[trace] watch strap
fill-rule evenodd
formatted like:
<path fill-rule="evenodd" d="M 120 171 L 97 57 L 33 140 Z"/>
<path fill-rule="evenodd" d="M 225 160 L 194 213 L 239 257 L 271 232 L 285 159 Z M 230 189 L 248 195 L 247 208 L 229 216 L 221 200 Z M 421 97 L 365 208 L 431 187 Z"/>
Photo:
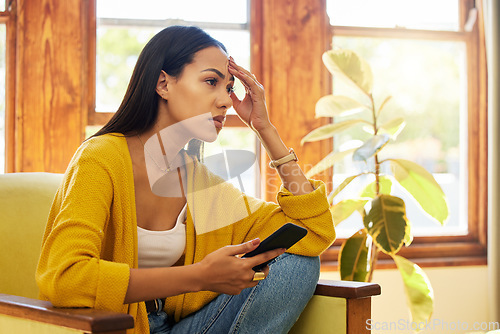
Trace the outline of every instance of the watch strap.
<path fill-rule="evenodd" d="M 293 149 L 294 148 L 290 148 L 289 150 L 289 154 L 279 159 L 270 161 L 268 165 L 272 168 L 276 168 L 281 165 L 291 161 L 298 161 L 298 158 Z"/>

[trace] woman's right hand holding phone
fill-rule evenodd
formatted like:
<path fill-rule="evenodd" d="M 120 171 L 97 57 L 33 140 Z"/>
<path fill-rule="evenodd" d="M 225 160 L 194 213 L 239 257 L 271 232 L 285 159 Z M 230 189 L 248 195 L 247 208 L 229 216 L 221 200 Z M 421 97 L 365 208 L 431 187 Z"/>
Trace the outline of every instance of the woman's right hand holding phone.
<path fill-rule="evenodd" d="M 202 261 L 198 263 L 203 279 L 201 291 L 212 291 L 225 294 L 236 295 L 240 293 L 243 289 L 253 287 L 257 285 L 259 281 L 253 281 L 255 272 L 252 268 L 260 264 L 270 260 L 284 253 L 286 249 L 276 249 L 248 258 L 243 258 L 240 256 L 255 249 L 261 243 L 258 238 L 242 244 L 226 246 L 215 251 L 206 256 Z M 262 270 L 267 278 L 269 271 L 269 267 L 266 267 Z"/>

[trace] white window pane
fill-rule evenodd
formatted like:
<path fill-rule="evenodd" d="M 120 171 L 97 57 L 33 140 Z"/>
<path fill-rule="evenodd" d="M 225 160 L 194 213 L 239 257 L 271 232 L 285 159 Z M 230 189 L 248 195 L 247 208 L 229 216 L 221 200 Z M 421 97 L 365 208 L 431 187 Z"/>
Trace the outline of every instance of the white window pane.
<path fill-rule="evenodd" d="M 374 80 L 374 97 L 376 105 L 380 105 L 384 98 L 390 95 L 392 99 L 381 114 L 379 125 L 395 117 L 404 117 L 407 123 L 406 127 L 395 142 L 391 142 L 379 154 L 380 159 L 389 158 L 402 158 L 418 163 L 433 174 L 447 196 L 450 212 L 449 222 L 443 227 L 434 222 L 423 213 L 403 189 L 395 189 L 394 195 L 403 197 L 407 206 L 407 215 L 412 224 L 413 235 L 467 234 L 467 107 L 466 48 L 463 42 L 428 41 L 417 41 L 390 39 L 335 37 L 333 42 L 334 46 L 353 50 L 365 58 L 372 68 Z M 336 166 L 334 183 L 338 185 L 346 177 L 366 170 L 366 166 L 347 160 L 342 165 Z M 342 133 L 334 138 L 337 145 L 352 145 L 354 140 L 366 140 L 369 135 L 360 130 Z M 361 98 L 343 84 L 334 80 L 334 94 Z M 344 233 L 355 232 L 348 222 L 342 222 L 339 226 L 339 230 L 345 227 L 350 229 Z M 345 195 L 349 198 L 356 195 L 355 187 L 349 187 L 353 192 Z M 360 180 L 360 188 L 367 183 Z M 367 120 L 371 120 L 371 115 L 367 115 Z"/>
<path fill-rule="evenodd" d="M 0 173 L 4 173 L 5 157 L 5 93 L 6 89 L 5 85 L 6 65 L 5 61 L 6 57 L 5 51 L 6 49 L 6 28 L 4 24 L 1 24 L 0 27 Z"/>
<path fill-rule="evenodd" d="M 97 17 L 114 18 L 123 18 L 146 19 L 158 20 L 165 19 L 178 19 L 187 21 L 204 22 L 245 23 L 247 23 L 247 0 L 184 0 L 180 1 L 164 0 L 98 0 L 96 9 Z"/>
<path fill-rule="evenodd" d="M 348 26 L 399 28 L 456 31 L 459 31 L 459 0 L 348 0 L 327 0 L 327 12 L 330 18 L 331 25 L 338 26 Z"/>
<path fill-rule="evenodd" d="M 228 52 L 235 60 L 238 64 L 248 69 L 250 65 L 250 34 L 248 30 L 222 30 L 206 29 L 205 31 L 209 34 L 214 38 L 223 43 L 226 48 Z"/>

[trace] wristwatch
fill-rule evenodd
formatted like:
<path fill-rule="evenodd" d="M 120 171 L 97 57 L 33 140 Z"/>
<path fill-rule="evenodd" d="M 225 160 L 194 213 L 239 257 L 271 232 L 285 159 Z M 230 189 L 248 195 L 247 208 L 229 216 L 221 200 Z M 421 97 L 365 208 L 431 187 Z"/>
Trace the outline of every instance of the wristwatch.
<path fill-rule="evenodd" d="M 272 168 L 276 168 L 281 165 L 291 161 L 298 161 L 298 158 L 293 149 L 294 148 L 290 148 L 289 150 L 289 154 L 277 160 L 273 160 L 269 162 L 269 166 Z"/>

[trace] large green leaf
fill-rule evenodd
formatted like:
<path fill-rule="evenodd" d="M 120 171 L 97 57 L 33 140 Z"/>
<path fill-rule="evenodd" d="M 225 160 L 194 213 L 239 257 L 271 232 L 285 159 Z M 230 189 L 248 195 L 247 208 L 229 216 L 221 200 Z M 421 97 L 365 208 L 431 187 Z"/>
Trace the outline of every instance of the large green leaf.
<path fill-rule="evenodd" d="M 353 156 L 353 160 L 358 161 L 365 161 L 367 160 L 381 150 L 390 139 L 390 136 L 387 134 L 378 135 L 374 136 L 369 139 L 360 147 L 354 152 Z"/>
<path fill-rule="evenodd" d="M 393 140 L 396 140 L 397 136 L 401 133 L 406 124 L 405 119 L 400 117 L 391 120 L 383 124 L 379 129 L 378 133 L 381 134 L 385 133 L 390 135 Z"/>
<path fill-rule="evenodd" d="M 359 119 L 355 120 L 349 120 L 337 123 L 325 125 L 315 129 L 302 138 L 301 145 L 302 145 L 306 142 L 310 142 L 317 141 L 325 139 L 330 138 L 336 133 L 346 130 L 358 124 L 363 123 L 368 123 L 367 121 Z"/>
<path fill-rule="evenodd" d="M 331 167 L 336 163 L 342 160 L 347 156 L 352 154 L 353 153 L 355 149 L 350 149 L 345 151 L 339 152 L 332 152 L 330 153 L 308 171 L 306 173 L 306 177 L 310 178 L 311 177 L 318 174 Z"/>
<path fill-rule="evenodd" d="M 431 174 L 423 167 L 413 162 L 402 159 L 389 159 L 394 177 L 414 198 L 425 212 L 441 224 L 444 224 L 448 218 L 449 214 L 448 206 L 445 195 L 442 189 Z"/>
<path fill-rule="evenodd" d="M 364 207 L 369 200 L 367 199 L 347 199 L 341 201 L 330 208 L 335 226 L 336 226 L 341 222 L 351 216 L 356 211 L 360 212 Z"/>
<path fill-rule="evenodd" d="M 371 239 L 364 229 L 361 229 L 344 242 L 339 253 L 339 259 L 340 275 L 342 280 L 366 282 L 368 278 L 370 270 Z"/>
<path fill-rule="evenodd" d="M 379 192 L 382 194 L 389 194 L 391 193 L 392 185 L 392 181 L 389 177 L 385 176 L 381 175 L 383 176 L 379 176 Z M 374 198 L 377 196 L 376 191 L 376 181 L 372 182 L 372 183 L 365 187 L 363 191 L 361 192 L 360 197 L 365 197 Z"/>
<path fill-rule="evenodd" d="M 364 218 L 364 224 L 368 232 L 373 238 L 375 243 L 384 253 L 391 254 L 395 254 L 399 251 L 403 244 L 408 239 L 407 235 L 410 233 L 409 224 L 406 215 L 405 204 L 403 200 L 397 197 L 389 195 L 381 194 L 372 201 L 372 206 L 369 212 Z"/>
<path fill-rule="evenodd" d="M 374 130 L 374 126 L 372 125 L 363 125 L 362 128 L 362 130 L 371 135 L 374 135 L 375 131 Z"/>
<path fill-rule="evenodd" d="M 316 104 L 315 111 L 315 117 L 330 117 L 350 115 L 361 112 L 361 111 L 368 110 L 368 107 L 358 102 L 351 98 L 344 96 L 340 96 L 328 95 L 319 99 Z"/>
<path fill-rule="evenodd" d="M 361 174 L 354 175 L 347 178 L 330 194 L 328 196 L 328 200 L 331 204 L 334 197 L 338 195 L 346 186 L 356 178 L 362 175 L 364 175 L 367 173 L 359 173 Z"/>
<path fill-rule="evenodd" d="M 398 139 L 397 138 L 397 137 L 404 128 L 406 124 L 406 123 L 403 118 L 396 118 L 384 124 L 377 129 L 377 134 L 381 135 L 382 134 L 387 134 L 394 140 Z M 362 127 L 364 131 L 372 135 L 374 135 L 374 127 L 372 126 L 366 126 L 366 125 Z"/>
<path fill-rule="evenodd" d="M 408 225 L 408 230 L 406 235 L 405 236 L 404 243 L 406 247 L 410 246 L 413 240 L 413 236 L 411 232 L 411 224 Z"/>
<path fill-rule="evenodd" d="M 353 86 L 359 89 L 366 95 L 370 95 L 372 91 L 373 81 L 373 75 L 370 67 L 368 63 L 354 52 L 351 50 L 342 50 L 331 50 L 324 53 L 322 57 L 324 63 L 328 70 L 336 77 L 336 76 L 346 81 Z"/>
<path fill-rule="evenodd" d="M 419 266 L 408 260 L 398 255 L 392 255 L 394 260 L 402 277 L 404 283 L 408 306 L 409 306 L 413 322 L 417 324 L 423 324 L 429 321 L 434 309 L 434 293 L 430 281 L 424 272 Z"/>

